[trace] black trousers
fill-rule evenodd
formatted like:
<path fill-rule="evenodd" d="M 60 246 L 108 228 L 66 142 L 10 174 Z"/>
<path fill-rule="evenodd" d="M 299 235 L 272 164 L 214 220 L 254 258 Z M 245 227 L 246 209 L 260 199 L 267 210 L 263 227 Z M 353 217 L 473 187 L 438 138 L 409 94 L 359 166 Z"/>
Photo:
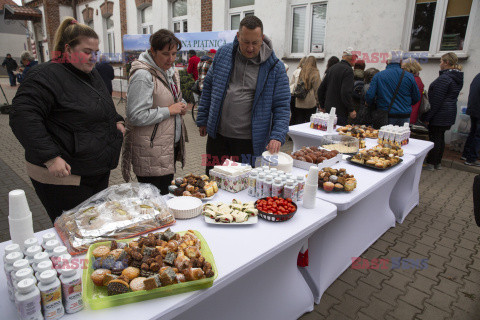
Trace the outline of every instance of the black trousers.
<path fill-rule="evenodd" d="M 295 107 L 292 115 L 293 123 L 294 124 L 300 124 L 308 122 L 310 122 L 310 119 L 311 115 L 315 113 L 317 109 L 316 107 L 311 108 L 307 109 L 299 108 Z"/>
<path fill-rule="evenodd" d="M 480 228 L 480 175 L 476 175 L 474 179 L 473 188 L 473 195 L 474 215 L 477 226 L 479 226 Z"/>
<path fill-rule="evenodd" d="M 450 129 L 450 126 L 439 126 L 429 125 L 428 129 L 429 133 L 429 140 L 434 143 L 433 149 L 428 153 L 426 161 L 429 164 L 433 165 L 437 165 L 441 164 L 442 159 L 445 147 L 445 132 Z"/>
<path fill-rule="evenodd" d="M 167 175 L 161 176 L 143 177 L 137 176 L 137 178 L 138 182 L 143 183 L 149 183 L 153 185 L 159 189 L 161 194 L 163 195 L 168 194 L 168 188 L 170 184 L 171 186 L 171 181 L 173 180 L 174 174 L 169 174 Z"/>
<path fill-rule="evenodd" d="M 245 139 L 227 138 L 217 133 L 217 137 L 215 139 L 210 136 L 207 137 L 206 154 L 202 156 L 202 165 L 206 166 L 206 174 L 208 175 L 210 169 L 211 169 L 216 165 L 221 165 L 226 159 L 230 159 L 234 161 L 249 164 L 254 166 L 255 162 L 253 154 L 253 145 L 251 139 Z"/>
<path fill-rule="evenodd" d="M 108 187 L 110 172 L 101 175 L 91 176 L 82 176 L 81 181 L 79 186 L 71 186 L 44 184 L 32 179 L 31 180 L 37 195 L 45 208 L 52 222 L 63 213 L 62 212 L 73 208 L 84 201 Z"/>
<path fill-rule="evenodd" d="M 290 119 L 289 126 L 296 124 L 293 122 L 294 118 L 293 116 L 295 107 L 295 102 L 296 98 L 292 95 L 291 97 L 290 106 L 290 111 L 291 111 L 290 115 Z"/>

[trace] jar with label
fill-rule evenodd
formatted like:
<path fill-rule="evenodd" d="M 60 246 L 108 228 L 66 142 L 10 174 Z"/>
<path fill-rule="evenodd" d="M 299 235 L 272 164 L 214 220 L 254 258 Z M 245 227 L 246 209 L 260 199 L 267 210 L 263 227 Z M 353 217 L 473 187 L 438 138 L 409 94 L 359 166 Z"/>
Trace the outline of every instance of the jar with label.
<path fill-rule="evenodd" d="M 26 251 L 29 247 L 36 246 L 40 245 L 37 238 L 35 237 L 31 238 L 29 238 L 24 241 L 24 245 L 23 250 L 24 254 L 26 254 Z"/>
<path fill-rule="evenodd" d="M 54 248 L 52 253 L 50 257 L 55 267 L 56 265 L 59 261 L 60 256 L 64 254 L 68 254 L 67 248 L 64 246 L 59 246 Z"/>
<path fill-rule="evenodd" d="M 42 313 L 41 308 L 41 301 L 40 292 L 38 288 L 37 288 L 33 279 L 24 279 L 18 283 L 18 290 L 15 294 L 16 306 L 18 314 L 20 320 L 44 320 Z"/>
<path fill-rule="evenodd" d="M 18 283 L 22 280 L 29 278 L 33 279 L 36 285 L 37 281 L 38 280 L 34 277 L 34 273 L 32 268 L 28 267 L 19 270 L 15 272 L 14 277 L 13 283 L 13 287 L 17 290 L 18 286 Z"/>
<path fill-rule="evenodd" d="M 57 240 L 50 240 L 45 243 L 44 248 L 45 250 L 49 255 L 51 257 L 53 253 L 53 250 L 57 247 L 61 246 L 60 242 Z"/>
<path fill-rule="evenodd" d="M 275 177 L 274 183 L 272 187 L 272 197 L 283 197 L 283 191 L 284 185 L 282 182 L 281 178 L 277 177 L 276 179 Z"/>
<path fill-rule="evenodd" d="M 38 264 L 43 261 L 49 261 L 49 257 L 47 252 L 38 252 L 34 257 L 32 267 L 35 272 L 39 271 L 37 269 Z"/>
<path fill-rule="evenodd" d="M 11 253 L 16 252 L 21 252 L 23 258 L 23 253 L 19 245 L 17 244 L 12 244 L 5 246 L 3 260 L 5 265 L 6 261 L 6 256 Z"/>
<path fill-rule="evenodd" d="M 42 246 L 45 250 L 45 245 L 48 241 L 52 240 L 56 240 L 56 236 L 55 233 L 51 232 L 47 232 L 49 233 L 45 233 L 42 237 Z"/>
<path fill-rule="evenodd" d="M 28 248 L 25 253 L 26 255 L 26 259 L 30 262 L 28 263 L 33 264 L 34 262 L 34 257 L 37 253 L 41 253 L 42 251 L 42 247 L 38 245 L 36 245 Z"/>
<path fill-rule="evenodd" d="M 48 270 L 40 273 L 40 283 L 38 284 L 38 288 L 40 291 L 42 303 L 42 308 L 45 320 L 55 320 L 60 318 L 65 314 L 64 308 L 62 302 L 62 295 L 61 284 L 58 278 L 55 270 Z"/>
<path fill-rule="evenodd" d="M 256 195 L 256 191 L 255 193 L 256 187 L 256 181 L 258 177 L 257 171 L 252 170 L 249 175 L 248 180 L 248 187 L 247 191 L 249 196 L 255 197 Z"/>
<path fill-rule="evenodd" d="M 63 269 L 61 272 L 60 280 L 62 288 L 63 298 L 63 303 L 66 313 L 70 314 L 75 313 L 83 309 L 84 306 L 82 298 L 82 276 L 78 269 Z"/>
<path fill-rule="evenodd" d="M 303 199 L 304 192 L 305 186 L 305 179 L 302 175 L 298 175 L 297 178 L 297 189 L 298 187 L 297 196 L 297 201 L 302 201 Z"/>
<path fill-rule="evenodd" d="M 39 282 L 40 280 L 40 274 L 45 271 L 50 270 L 54 270 L 52 261 L 50 260 L 46 260 L 48 261 L 43 261 L 39 263 L 38 262 L 36 273 L 35 271 L 35 276 Z"/>
<path fill-rule="evenodd" d="M 61 274 L 61 270 L 65 269 L 70 268 L 70 262 L 72 258 L 70 254 L 66 253 L 68 254 L 64 254 L 59 257 L 58 263 L 56 267 L 57 271 L 58 276 L 59 275 Z M 55 267 L 55 264 L 54 265 Z"/>
<path fill-rule="evenodd" d="M 275 168 L 271 168 L 270 170 L 270 174 L 273 174 L 271 175 L 276 174 L 278 173 L 278 170 Z"/>
<path fill-rule="evenodd" d="M 271 175 L 267 175 L 263 184 L 263 188 L 262 197 L 270 197 L 272 196 L 272 192 L 273 180 Z"/>
<path fill-rule="evenodd" d="M 262 166 L 262 170 L 264 173 L 270 169 L 269 166 Z"/>
<path fill-rule="evenodd" d="M 23 253 L 19 252 L 12 252 L 7 255 L 5 259 L 4 270 L 6 275 L 7 285 L 10 301 L 14 302 L 14 291 L 12 277 L 12 273 L 14 270 L 13 264 L 17 261 L 22 259 L 23 257 Z"/>
<path fill-rule="evenodd" d="M 256 181 L 256 197 L 258 198 L 262 198 L 263 192 L 263 185 L 265 177 L 265 173 L 263 172 L 262 171 L 259 175 L 259 176 Z"/>
<path fill-rule="evenodd" d="M 287 178 L 287 176 L 285 174 L 282 174 L 278 176 L 282 181 L 282 182 L 285 186 Z"/>
<path fill-rule="evenodd" d="M 19 259 L 13 263 L 12 278 L 12 283 L 15 283 L 15 273 L 20 270 L 26 268 L 30 268 L 30 266 L 27 259 Z"/>
<path fill-rule="evenodd" d="M 296 201 L 293 199 L 295 199 L 294 195 L 295 189 L 294 180 L 290 179 L 288 179 L 285 186 L 284 185 L 283 196 L 285 198 L 289 198 L 293 201 Z"/>

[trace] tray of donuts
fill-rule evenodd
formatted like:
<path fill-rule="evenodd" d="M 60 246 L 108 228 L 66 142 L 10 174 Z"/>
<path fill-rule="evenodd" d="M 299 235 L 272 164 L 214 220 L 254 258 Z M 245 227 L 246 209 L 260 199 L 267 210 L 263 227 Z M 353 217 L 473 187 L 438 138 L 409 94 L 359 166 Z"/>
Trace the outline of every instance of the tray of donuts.
<path fill-rule="evenodd" d="M 342 155 L 338 151 L 334 150 L 327 150 L 320 147 L 314 146 L 304 147 L 296 151 L 291 153 L 293 160 L 293 166 L 301 169 L 308 170 L 314 164 L 318 165 L 319 168 L 329 167 L 342 160 Z"/>

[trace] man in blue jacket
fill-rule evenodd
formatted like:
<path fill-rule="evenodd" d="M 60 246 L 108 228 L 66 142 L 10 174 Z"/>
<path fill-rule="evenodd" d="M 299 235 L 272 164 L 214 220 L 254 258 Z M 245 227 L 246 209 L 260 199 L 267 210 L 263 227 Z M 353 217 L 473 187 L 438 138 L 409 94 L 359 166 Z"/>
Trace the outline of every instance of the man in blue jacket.
<path fill-rule="evenodd" d="M 226 44 L 219 49 L 205 79 L 196 122 L 202 136 L 208 135 L 206 151 L 203 161 L 207 168 L 207 172 L 214 165 L 220 164 L 227 158 L 244 163 L 254 164 L 255 157 L 260 156 L 266 149 L 272 153 L 277 153 L 284 142 L 288 128 L 290 113 L 290 94 L 289 83 L 284 64 L 275 56 L 270 39 L 263 34 L 263 25 L 261 20 L 255 16 L 247 16 L 241 21 L 239 30 L 233 43 Z"/>
<path fill-rule="evenodd" d="M 392 51 L 389 56 L 386 69 L 376 74 L 373 78 L 365 97 L 366 103 L 371 106 L 376 96 L 376 99 L 377 109 L 388 110 L 403 71 L 401 67 L 402 52 Z M 389 124 L 402 126 L 410 121 L 410 115 L 412 110 L 411 106 L 420 100 L 420 93 L 412 73 L 405 72 L 397 95 L 390 110 L 388 117 Z"/>

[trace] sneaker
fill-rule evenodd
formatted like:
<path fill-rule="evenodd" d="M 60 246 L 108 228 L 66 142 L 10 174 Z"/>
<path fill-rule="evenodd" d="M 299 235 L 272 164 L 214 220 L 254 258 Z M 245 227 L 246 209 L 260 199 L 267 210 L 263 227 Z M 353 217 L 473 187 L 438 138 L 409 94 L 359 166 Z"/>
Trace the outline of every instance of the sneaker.
<path fill-rule="evenodd" d="M 435 165 L 434 168 L 436 170 L 442 170 L 442 168 L 441 164 L 437 164 L 439 165 Z"/>
<path fill-rule="evenodd" d="M 464 164 L 468 166 L 480 166 L 480 162 L 479 161 L 471 162 L 465 161 Z"/>
<path fill-rule="evenodd" d="M 429 171 L 433 171 L 435 170 L 434 166 L 430 164 L 426 164 L 423 168 L 423 170 Z"/>
<path fill-rule="evenodd" d="M 460 158 L 461 160 L 466 161 L 467 160 L 465 156 L 461 156 Z"/>

